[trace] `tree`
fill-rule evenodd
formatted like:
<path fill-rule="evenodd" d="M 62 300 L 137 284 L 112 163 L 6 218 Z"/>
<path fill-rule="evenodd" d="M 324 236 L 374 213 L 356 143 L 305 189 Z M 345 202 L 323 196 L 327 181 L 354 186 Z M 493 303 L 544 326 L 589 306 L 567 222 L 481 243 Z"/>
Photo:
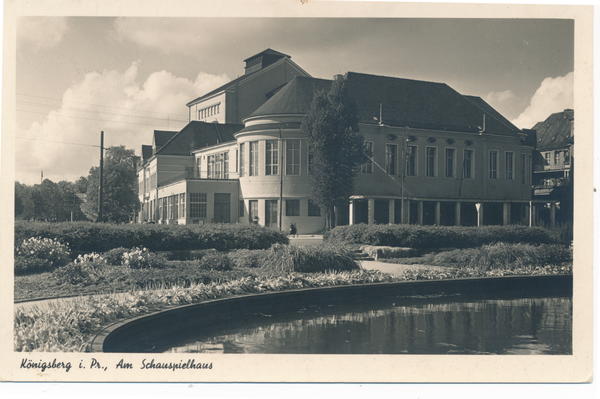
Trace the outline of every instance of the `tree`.
<path fill-rule="evenodd" d="M 107 148 L 103 168 L 103 216 L 105 221 L 116 222 L 128 222 L 139 206 L 137 193 L 138 189 L 136 171 L 134 165 L 134 151 L 127 149 L 123 146 L 114 146 Z M 99 181 L 99 167 L 91 167 L 87 180 L 87 200 L 82 206 L 82 210 L 89 219 L 97 221 L 98 215 Z"/>
<path fill-rule="evenodd" d="M 309 146 L 311 175 L 313 190 L 312 199 L 316 204 L 325 208 L 327 229 L 335 228 L 335 215 L 334 210 L 336 206 L 345 206 L 354 189 L 359 166 L 367 160 L 363 150 L 364 138 L 359 131 L 357 110 L 356 106 L 349 96 L 347 84 L 344 77 L 339 76 L 333 81 L 330 91 L 324 90 L 316 94 L 311 104 L 310 110 L 305 117 L 301 126 L 301 130 L 307 137 Z"/>

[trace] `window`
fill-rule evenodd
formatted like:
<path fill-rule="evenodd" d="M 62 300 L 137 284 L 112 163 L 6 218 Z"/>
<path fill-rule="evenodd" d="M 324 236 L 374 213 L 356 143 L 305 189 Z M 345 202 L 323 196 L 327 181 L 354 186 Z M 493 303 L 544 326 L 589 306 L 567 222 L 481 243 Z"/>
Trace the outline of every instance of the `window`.
<path fill-rule="evenodd" d="M 185 218 L 186 217 L 185 200 L 186 195 L 185 193 L 181 193 L 179 197 L 180 199 L 180 206 L 179 213 L 181 218 Z"/>
<path fill-rule="evenodd" d="M 465 149 L 464 154 L 463 174 L 463 178 L 467 179 L 471 179 L 474 178 L 474 168 L 473 170 L 474 162 L 474 150 Z"/>
<path fill-rule="evenodd" d="M 266 164 L 265 175 L 278 175 L 278 140 L 266 140 Z"/>
<path fill-rule="evenodd" d="M 245 213 L 245 205 L 243 200 L 242 200 L 240 201 L 239 202 L 239 209 L 238 211 L 239 215 L 237 216 L 242 217 L 243 217 Z"/>
<path fill-rule="evenodd" d="M 560 160 L 560 155 L 561 151 L 554 151 L 554 165 L 555 165 L 559 164 Z"/>
<path fill-rule="evenodd" d="M 223 178 L 225 179 L 229 179 L 229 152 L 225 152 L 224 154 L 223 152 Z"/>
<path fill-rule="evenodd" d="M 445 177 L 447 178 L 451 178 L 455 177 L 455 156 L 456 150 L 453 148 L 446 148 L 445 151 L 445 160 L 446 158 L 445 167 Z"/>
<path fill-rule="evenodd" d="M 411 145 L 407 146 L 406 159 L 406 165 L 405 172 L 406 176 L 417 176 L 416 163 L 417 146 L 409 146 Z"/>
<path fill-rule="evenodd" d="M 313 201 L 309 199 L 308 202 L 308 216 L 321 216 L 321 207 L 315 204 Z"/>
<path fill-rule="evenodd" d="M 256 200 L 250 200 L 249 203 L 249 215 L 251 223 L 258 223 L 259 220 L 258 215 L 258 201 Z"/>
<path fill-rule="evenodd" d="M 368 158 L 367 162 L 364 163 L 361 168 L 361 172 L 367 174 L 371 174 L 372 172 L 372 167 L 373 147 L 373 143 L 371 142 L 365 142 L 364 145 L 364 152 L 365 154 Z"/>
<path fill-rule="evenodd" d="M 172 208 L 171 219 L 178 219 L 179 217 L 178 211 L 179 195 L 174 195 L 169 198 L 172 198 Z"/>
<path fill-rule="evenodd" d="M 207 193 L 190 193 L 190 206 L 189 204 L 190 210 L 190 218 L 206 218 L 207 212 Z"/>
<path fill-rule="evenodd" d="M 550 165 L 550 152 L 547 152 L 545 153 L 544 154 L 545 165 Z"/>
<path fill-rule="evenodd" d="M 200 178 L 201 178 L 201 159 L 200 157 L 196 159 L 196 169 L 197 177 Z"/>
<path fill-rule="evenodd" d="M 159 198 L 158 201 L 158 218 L 159 220 L 162 216 L 163 210 L 163 203 L 162 198 Z"/>
<path fill-rule="evenodd" d="M 162 215 L 162 219 L 167 221 L 169 212 L 168 207 L 168 198 L 166 197 L 162 199 L 163 206 Z"/>
<path fill-rule="evenodd" d="M 207 178 L 210 179 L 214 178 L 214 173 L 215 161 L 214 156 L 208 156 L 207 161 Z"/>
<path fill-rule="evenodd" d="M 526 183 L 526 174 L 527 170 L 526 163 L 526 154 L 521 154 L 520 159 L 521 157 L 521 183 L 524 184 Z"/>
<path fill-rule="evenodd" d="M 386 173 L 389 175 L 396 175 L 397 173 L 396 167 L 397 163 L 397 145 L 393 144 L 386 144 Z"/>
<path fill-rule="evenodd" d="M 220 113 L 220 103 L 205 108 L 198 111 L 198 118 L 201 119 L 205 119 L 214 115 L 216 115 Z"/>
<path fill-rule="evenodd" d="M 244 143 L 241 143 L 239 147 L 239 165 L 240 177 L 243 177 L 245 173 L 245 147 Z"/>
<path fill-rule="evenodd" d="M 207 178 L 210 179 L 229 179 L 229 152 L 212 155 L 207 156 Z"/>
<path fill-rule="evenodd" d="M 300 139 L 294 139 L 292 140 L 286 140 L 286 175 L 300 175 Z"/>
<path fill-rule="evenodd" d="M 506 180 L 513 180 L 514 178 L 514 153 L 512 152 L 506 152 L 505 155 L 505 167 L 506 171 L 505 176 Z"/>
<path fill-rule="evenodd" d="M 286 216 L 300 216 L 300 200 L 286 200 Z"/>
<path fill-rule="evenodd" d="M 436 175 L 436 171 L 437 167 L 436 163 L 437 157 L 437 148 L 435 147 L 427 147 L 426 150 L 427 163 L 426 164 L 426 176 L 429 177 L 435 177 Z"/>
<path fill-rule="evenodd" d="M 254 142 L 250 142 L 250 148 L 249 146 L 250 151 L 249 158 L 249 174 L 250 176 L 254 176 L 258 175 L 258 142 L 256 141 Z"/>
<path fill-rule="evenodd" d="M 498 178 L 497 173 L 498 151 L 490 151 L 489 156 L 489 179 L 496 179 Z"/>
<path fill-rule="evenodd" d="M 214 169 L 213 174 L 215 179 L 221 179 L 222 175 L 223 162 L 223 158 L 222 154 L 217 154 L 213 156 L 214 158 Z"/>

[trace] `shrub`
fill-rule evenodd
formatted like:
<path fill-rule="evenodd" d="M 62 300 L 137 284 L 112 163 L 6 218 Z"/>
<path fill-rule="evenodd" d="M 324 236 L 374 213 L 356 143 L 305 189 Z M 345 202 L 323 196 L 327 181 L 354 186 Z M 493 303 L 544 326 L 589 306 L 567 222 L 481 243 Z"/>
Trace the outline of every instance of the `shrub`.
<path fill-rule="evenodd" d="M 96 283 L 100 275 L 100 270 L 103 269 L 106 264 L 105 258 L 100 255 L 92 252 L 91 254 L 79 255 L 77 259 L 63 267 L 59 268 L 54 271 L 55 276 L 60 283 L 77 284 L 83 283 L 85 285 L 90 285 Z"/>
<path fill-rule="evenodd" d="M 122 265 L 135 269 L 162 268 L 165 266 L 167 261 L 164 255 L 151 252 L 146 248 L 139 248 L 135 247 L 128 251 L 124 252 L 122 255 Z"/>
<path fill-rule="evenodd" d="M 62 242 L 68 242 L 72 250 L 83 253 L 88 253 L 93 251 L 104 252 L 121 247 L 129 248 L 136 247 L 144 247 L 154 251 L 176 251 L 210 249 L 224 250 L 239 249 L 265 249 L 276 243 L 286 244 L 290 242 L 285 234 L 274 230 L 254 225 L 227 224 L 181 225 L 124 224 L 120 225 L 88 222 L 73 222 L 55 223 L 31 222 L 15 220 L 15 242 L 19 242 L 30 237 L 40 237 L 56 239 Z"/>
<path fill-rule="evenodd" d="M 286 274 L 294 272 L 309 273 L 315 272 L 336 271 L 355 270 L 361 268 L 351 256 L 350 252 L 343 247 L 326 245 L 322 246 L 310 246 L 304 247 L 276 244 L 267 252 L 262 269 L 275 274 Z"/>
<path fill-rule="evenodd" d="M 209 270 L 226 271 L 232 269 L 232 263 L 228 255 L 224 253 L 210 253 L 203 256 L 199 263 L 199 267 L 204 270 Z"/>
<path fill-rule="evenodd" d="M 15 274 L 17 275 L 49 271 L 67 264 L 70 260 L 70 251 L 69 246 L 60 242 L 56 239 L 52 239 L 39 237 L 32 237 L 22 241 L 15 249 Z"/>
<path fill-rule="evenodd" d="M 268 251 L 266 250 L 252 250 L 242 249 L 229 253 L 228 255 L 232 263 L 233 267 L 244 268 L 259 268 L 264 264 L 264 260 Z"/>
<path fill-rule="evenodd" d="M 104 253 L 103 256 L 106 261 L 107 264 L 112 265 L 121 265 L 123 262 L 123 254 L 128 251 L 128 249 L 123 247 L 119 247 L 110 250 Z"/>
<path fill-rule="evenodd" d="M 461 248 L 470 248 L 497 242 L 539 244 L 555 244 L 560 243 L 560 236 L 554 231 L 541 228 L 521 226 L 484 226 L 480 227 L 446 226 L 388 225 L 370 225 L 360 224 L 349 226 L 339 226 L 328 232 L 324 236 L 325 241 L 334 244 L 354 244 L 378 246 L 408 247 L 416 249 Z"/>

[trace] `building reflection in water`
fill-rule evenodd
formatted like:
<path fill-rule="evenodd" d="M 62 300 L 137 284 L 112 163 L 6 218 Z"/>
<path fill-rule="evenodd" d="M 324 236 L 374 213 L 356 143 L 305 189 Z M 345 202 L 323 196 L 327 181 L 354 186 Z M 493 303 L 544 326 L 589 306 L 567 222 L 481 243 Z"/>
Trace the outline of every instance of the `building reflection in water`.
<path fill-rule="evenodd" d="M 299 309 L 295 320 L 265 317 L 264 322 L 246 329 L 225 331 L 218 336 L 200 337 L 173 344 L 169 352 L 316 354 L 551 354 L 572 354 L 572 298 L 530 298 L 457 302 L 418 304 L 398 306 L 392 303 L 380 308 L 350 310 L 331 307 Z"/>

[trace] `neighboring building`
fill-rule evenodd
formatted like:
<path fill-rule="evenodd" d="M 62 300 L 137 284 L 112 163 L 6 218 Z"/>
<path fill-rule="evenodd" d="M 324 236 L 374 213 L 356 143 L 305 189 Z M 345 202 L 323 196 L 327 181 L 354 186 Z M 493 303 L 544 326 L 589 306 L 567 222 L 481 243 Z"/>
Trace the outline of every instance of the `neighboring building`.
<path fill-rule="evenodd" d="M 573 158 L 574 132 L 574 112 L 571 108 L 551 115 L 544 121 L 537 123 L 533 128 L 537 134 L 537 149 L 535 158 L 533 179 L 534 189 L 534 200 L 543 205 L 538 216 L 543 222 L 548 224 L 572 222 L 573 218 Z"/>
<path fill-rule="evenodd" d="M 361 166 L 355 190 L 346 207 L 337 210 L 338 224 L 371 223 L 403 223 L 449 225 L 531 224 L 532 152 L 535 145 L 535 131 L 518 129 L 480 98 L 462 95 L 444 84 L 348 72 L 346 76 L 351 95 L 359 111 L 359 127 L 365 138 L 365 149 L 371 160 Z M 237 97 L 236 108 L 249 111 L 238 113 L 244 124 L 192 122 L 148 158 L 139 169 L 140 183 L 150 180 L 149 190 L 139 192 L 146 211 L 140 218 L 165 223 L 201 223 L 224 222 L 254 223 L 285 230 L 294 222 L 300 234 L 315 233 L 325 228 L 325 213 L 311 201 L 310 152 L 300 126 L 316 92 L 331 87 L 332 80 L 311 78 L 305 73 L 298 73 L 282 86 L 255 80 L 257 97 Z M 277 65 L 291 65 L 288 56 L 269 50 L 246 60 L 248 77 Z M 217 93 L 227 103 L 229 90 L 239 90 L 238 83 L 228 84 L 188 104 L 202 109 Z M 214 135 L 217 130 L 223 135 L 220 140 Z M 229 110 L 221 121 L 228 122 Z M 265 62 L 253 64 L 261 57 Z"/>

